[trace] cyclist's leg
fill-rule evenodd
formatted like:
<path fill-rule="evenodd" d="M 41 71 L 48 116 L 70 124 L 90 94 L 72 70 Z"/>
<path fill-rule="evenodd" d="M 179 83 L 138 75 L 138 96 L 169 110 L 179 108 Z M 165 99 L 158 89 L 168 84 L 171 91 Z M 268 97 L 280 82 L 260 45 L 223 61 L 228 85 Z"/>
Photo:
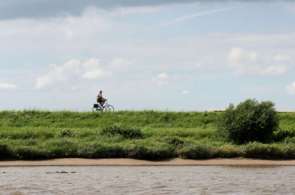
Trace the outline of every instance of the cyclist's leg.
<path fill-rule="evenodd" d="M 105 107 L 107 100 L 108 99 L 103 98 L 102 97 L 101 102 L 102 107 Z"/>
<path fill-rule="evenodd" d="M 103 109 L 104 107 L 104 105 L 101 101 L 99 104 L 100 109 Z"/>

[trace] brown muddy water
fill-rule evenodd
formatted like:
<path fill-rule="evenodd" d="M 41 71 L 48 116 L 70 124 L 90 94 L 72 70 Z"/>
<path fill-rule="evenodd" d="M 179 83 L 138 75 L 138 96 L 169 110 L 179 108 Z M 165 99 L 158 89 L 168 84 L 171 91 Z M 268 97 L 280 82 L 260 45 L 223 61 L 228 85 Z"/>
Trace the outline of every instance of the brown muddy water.
<path fill-rule="evenodd" d="M 95 166 L 91 167 L 4 167 L 0 168 L 0 194 L 7 195 L 5 194 L 20 195 L 26 194 L 51 195 L 75 194 L 84 195 L 95 195 L 99 194 L 114 195 L 112 194 L 140 195 L 181 194 L 185 195 L 228 194 L 238 195 L 243 194 L 255 194 L 259 195 L 268 194 L 295 194 L 295 167 L 290 166 L 282 167 L 232 167 L 210 166 L 170 166 L 164 167 L 148 166 L 130 167 Z"/>

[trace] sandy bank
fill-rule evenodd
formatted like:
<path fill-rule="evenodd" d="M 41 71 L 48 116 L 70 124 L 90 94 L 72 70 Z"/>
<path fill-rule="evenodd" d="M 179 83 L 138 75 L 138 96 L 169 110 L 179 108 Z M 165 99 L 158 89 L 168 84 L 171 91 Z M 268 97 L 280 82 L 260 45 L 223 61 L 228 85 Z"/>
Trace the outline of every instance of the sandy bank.
<path fill-rule="evenodd" d="M 21 166 L 19 167 L 28 166 L 295 166 L 295 160 L 267 160 L 245 159 L 241 158 L 231 159 L 221 159 L 199 160 L 195 160 L 175 159 L 164 161 L 152 161 L 129 159 L 91 159 L 69 158 L 64 159 L 43 160 L 39 161 L 0 161 L 0 167 L 12 167 Z"/>

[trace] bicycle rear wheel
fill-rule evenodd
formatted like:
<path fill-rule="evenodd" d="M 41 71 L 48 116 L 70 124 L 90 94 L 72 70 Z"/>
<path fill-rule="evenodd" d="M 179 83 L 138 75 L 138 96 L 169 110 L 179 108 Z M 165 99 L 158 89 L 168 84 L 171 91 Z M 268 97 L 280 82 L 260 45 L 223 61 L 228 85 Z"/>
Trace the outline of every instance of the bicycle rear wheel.
<path fill-rule="evenodd" d="M 92 108 L 92 112 L 100 112 L 104 110 L 98 105 L 98 104 L 94 104 Z"/>

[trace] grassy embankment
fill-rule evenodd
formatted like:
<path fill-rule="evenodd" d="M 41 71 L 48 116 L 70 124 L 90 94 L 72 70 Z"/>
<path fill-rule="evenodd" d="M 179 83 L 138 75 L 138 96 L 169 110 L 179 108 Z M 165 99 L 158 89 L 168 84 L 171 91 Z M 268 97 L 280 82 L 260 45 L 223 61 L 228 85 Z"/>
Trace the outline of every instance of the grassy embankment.
<path fill-rule="evenodd" d="M 72 157 L 97 158 L 108 158 L 125 157 L 142 159 L 157 160 L 177 157 L 195 159 L 201 159 L 221 157 L 225 158 L 236 157 L 265 158 L 263 159 L 295 159 L 295 113 L 280 113 L 280 129 L 273 135 L 273 140 L 268 143 L 251 143 L 244 145 L 235 145 L 225 139 L 218 133 L 217 124 L 221 112 L 205 112 L 201 113 L 193 112 L 183 112 L 179 113 L 171 112 L 155 112 L 151 111 L 139 112 L 92 113 L 58 112 L 47 112 L 31 111 L 17 112 L 5 111 L 0 113 L 0 159 L 42 159 Z M 122 128 L 109 128 L 114 126 Z"/>

